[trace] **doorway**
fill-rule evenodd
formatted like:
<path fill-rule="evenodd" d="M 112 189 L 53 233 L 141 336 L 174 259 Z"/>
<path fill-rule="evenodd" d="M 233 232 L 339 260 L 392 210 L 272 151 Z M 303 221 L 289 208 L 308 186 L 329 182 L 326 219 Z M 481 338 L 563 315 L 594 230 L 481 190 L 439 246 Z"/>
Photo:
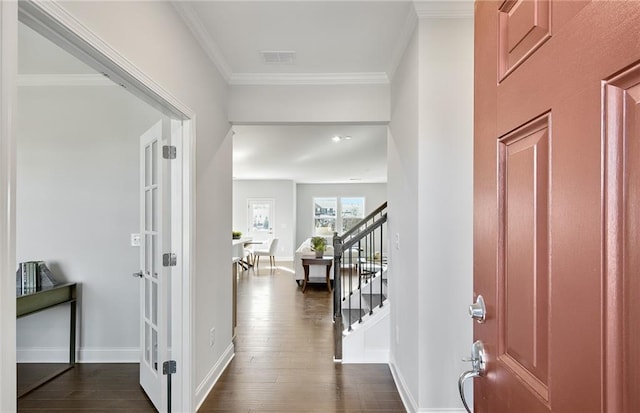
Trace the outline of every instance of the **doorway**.
<path fill-rule="evenodd" d="M 50 105 L 58 92 L 49 90 L 47 97 L 34 99 L 41 104 L 47 102 L 50 108 L 70 113 L 84 104 L 119 104 L 121 123 L 138 123 L 129 131 L 135 139 L 126 139 L 120 134 L 91 122 L 73 134 L 58 133 L 65 141 L 56 141 L 54 129 L 64 126 L 77 127 L 83 123 L 82 117 L 61 122 L 51 109 L 45 115 L 50 118 L 28 123 L 32 128 L 31 136 L 37 138 L 23 149 L 19 133 L 17 163 L 18 181 L 17 226 L 16 261 L 38 257 L 55 260 L 55 254 L 47 251 L 43 245 L 56 244 L 69 250 L 78 249 L 78 245 L 92 250 L 93 257 L 83 256 L 84 268 L 74 260 L 60 261 L 52 265 L 58 274 L 79 274 L 83 290 L 80 302 L 97 301 L 93 314 L 80 311 L 78 342 L 80 361 L 128 361 L 140 351 L 138 343 L 117 343 L 119 338 L 139 338 L 138 327 L 119 321 L 133 318 L 130 306 L 120 306 L 124 302 L 129 303 L 132 295 L 138 313 L 137 279 L 130 277 L 139 267 L 135 236 L 139 232 L 137 199 L 138 136 L 156 120 L 163 119 L 167 123 L 177 151 L 174 173 L 167 177 L 171 184 L 171 248 L 184 258 L 190 255 L 188 212 L 190 208 L 189 175 L 181 173 L 190 167 L 191 129 L 186 110 L 179 110 L 170 101 L 159 99 L 152 89 L 141 91 L 126 80 L 136 78 L 122 69 L 113 69 L 121 67 L 82 40 L 81 35 L 59 21 L 55 21 L 38 6 L 28 3 L 20 3 L 20 20 L 31 28 L 48 38 L 81 60 L 90 61 L 93 70 L 79 61 L 75 64 L 89 69 L 63 81 L 75 84 L 40 86 L 47 88 L 74 87 L 70 99 L 75 105 Z M 190 312 L 183 309 L 190 304 L 190 271 L 187 257 L 169 270 L 180 282 L 172 284 L 169 324 L 177 327 L 170 330 L 171 358 L 180 361 L 181 371 L 174 376 L 172 392 L 175 410 L 189 410 L 191 401 L 182 391 L 189 388 L 189 322 L 183 322 Z M 50 206 L 40 221 L 54 226 L 58 242 L 37 238 L 36 224 L 22 209 L 23 204 L 33 208 Z M 33 186 L 31 195 L 21 194 L 20 178 L 29 175 L 41 184 L 43 177 L 58 185 L 66 176 L 66 191 L 55 190 L 55 185 L 46 185 L 52 192 L 48 194 Z M 23 99 L 23 89 L 34 95 L 35 84 L 60 81 L 64 72 L 48 77 L 29 73 L 20 89 L 20 103 L 33 104 L 33 99 Z M 26 321 L 32 333 L 43 329 L 37 328 L 57 317 L 55 312 L 38 321 Z M 108 329 L 83 336 L 83 322 L 101 325 Z M 123 89 L 125 88 L 152 105 L 140 114 L 139 109 L 145 105 Z M 109 226 L 118 228 L 119 240 L 105 236 Z M 25 245 L 36 241 L 42 245 L 26 253 Z M 65 192 L 78 195 L 78 199 L 61 200 Z M 107 85 L 108 78 L 117 79 L 120 86 Z M 99 98 L 86 91 L 92 87 L 100 93 Z M 88 269 L 101 268 L 102 275 L 94 274 Z M 61 175 L 51 174 L 55 166 L 60 167 Z M 28 341 L 36 338 L 35 333 L 20 339 Z M 122 111 L 131 115 L 131 119 L 122 119 Z M 90 320 L 100 312 L 103 320 Z M 109 328 L 123 329 L 116 335 Z M 29 114 L 27 110 L 18 112 L 18 116 Z M 68 219 L 58 219 L 62 212 Z M 76 228 L 69 232 L 69 222 Z M 81 210 L 81 216 L 72 212 Z M 115 243 L 119 251 L 113 249 Z"/>

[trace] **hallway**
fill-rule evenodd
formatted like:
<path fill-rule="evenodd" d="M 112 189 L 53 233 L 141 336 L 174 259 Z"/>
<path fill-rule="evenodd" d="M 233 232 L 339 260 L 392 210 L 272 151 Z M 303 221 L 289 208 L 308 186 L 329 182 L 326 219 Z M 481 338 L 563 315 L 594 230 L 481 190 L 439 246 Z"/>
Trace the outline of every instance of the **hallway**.
<path fill-rule="evenodd" d="M 259 270 L 249 269 L 240 273 L 238 281 L 238 327 L 235 342 L 236 355 L 202 406 L 199 412 L 214 412 L 255 413 L 259 412 L 368 413 L 399 413 L 405 411 L 387 365 L 340 365 L 333 362 L 333 337 L 331 316 L 332 300 L 324 284 L 311 284 L 304 295 L 291 277 L 291 263 L 278 262 L 278 268 L 273 270 L 263 264 Z"/>

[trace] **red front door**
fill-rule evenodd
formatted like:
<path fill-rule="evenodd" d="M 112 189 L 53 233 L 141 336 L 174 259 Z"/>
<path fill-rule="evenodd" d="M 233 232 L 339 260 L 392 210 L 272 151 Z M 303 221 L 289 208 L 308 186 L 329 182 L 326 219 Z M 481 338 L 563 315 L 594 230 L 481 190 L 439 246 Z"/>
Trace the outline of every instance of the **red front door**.
<path fill-rule="evenodd" d="M 640 413 L 640 188 L 640 61 L 640 1 L 507 0 L 503 2 L 476 1 L 475 9 L 474 294 L 483 296 L 487 305 L 487 321 L 474 327 L 474 337 L 484 343 L 487 356 L 487 374 L 475 380 L 475 413 L 586 413 L 591 412 Z"/>

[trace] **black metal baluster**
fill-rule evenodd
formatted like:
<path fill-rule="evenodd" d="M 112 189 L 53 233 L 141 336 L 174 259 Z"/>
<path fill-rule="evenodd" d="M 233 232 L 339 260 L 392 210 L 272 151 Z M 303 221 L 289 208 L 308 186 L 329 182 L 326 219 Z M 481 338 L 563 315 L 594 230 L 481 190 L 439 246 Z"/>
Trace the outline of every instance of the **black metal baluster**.
<path fill-rule="evenodd" d="M 383 305 L 383 296 L 384 270 L 384 262 L 383 253 L 384 255 L 383 231 L 384 225 L 381 225 L 380 228 L 380 296 L 381 300 L 380 303 L 380 307 L 384 306 Z"/>
<path fill-rule="evenodd" d="M 362 321 L 362 290 L 361 292 L 362 286 L 362 271 L 360 271 L 358 278 L 358 296 L 359 302 L 358 307 L 359 317 L 359 323 L 363 322 Z M 359 262 L 362 264 L 361 254 L 362 246 L 361 242 L 359 240 L 358 246 L 359 244 Z M 366 247 L 366 237 L 365 239 L 365 249 Z"/>

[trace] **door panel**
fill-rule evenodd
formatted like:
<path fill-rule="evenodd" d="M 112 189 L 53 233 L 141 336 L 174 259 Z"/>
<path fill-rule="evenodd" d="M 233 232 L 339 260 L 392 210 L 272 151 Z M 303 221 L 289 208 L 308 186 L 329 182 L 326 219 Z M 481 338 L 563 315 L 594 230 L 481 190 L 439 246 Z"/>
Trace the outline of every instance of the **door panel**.
<path fill-rule="evenodd" d="M 632 349 L 640 348 L 640 336 L 633 327 L 640 321 L 639 288 L 640 259 L 631 252 L 640 248 L 640 168 L 638 164 L 640 145 L 634 137 L 639 135 L 640 68 L 633 72 L 640 61 L 637 29 L 640 25 L 640 3 L 613 1 L 583 2 L 522 0 L 501 2 L 476 1 L 474 184 L 474 295 L 483 294 L 487 307 L 487 322 L 475 325 L 474 337 L 484 342 L 488 358 L 486 376 L 475 380 L 475 412 L 631 413 L 639 411 L 640 359 Z"/>
<path fill-rule="evenodd" d="M 502 197 L 501 204 L 502 237 L 499 244 L 500 254 L 498 287 L 499 295 L 498 309 L 500 316 L 498 358 L 522 381 L 544 400 L 548 402 L 548 317 L 549 313 L 548 276 L 548 215 L 549 131 L 550 115 L 546 114 L 500 139 L 499 144 L 499 175 L 501 179 L 498 190 Z"/>
<path fill-rule="evenodd" d="M 610 310 L 605 322 L 608 341 L 604 344 L 608 363 L 605 374 L 608 378 L 605 400 L 610 410 L 628 413 L 640 411 L 640 368 L 640 357 L 637 350 L 640 346 L 640 301 L 637 297 L 640 293 L 640 258 L 637 253 L 640 242 L 640 154 L 640 64 L 607 81 L 605 87 L 605 142 L 606 148 L 605 167 L 606 197 L 605 216 L 606 222 L 605 277 L 607 289 L 607 306 Z M 614 340 L 619 336 L 624 338 L 620 341 Z"/>
<path fill-rule="evenodd" d="M 141 168 L 140 172 L 141 226 L 141 235 L 143 240 L 140 253 L 140 263 L 142 268 L 140 306 L 141 324 L 141 340 L 140 384 L 158 411 L 165 411 L 167 394 L 163 379 L 162 364 L 167 359 L 167 317 L 168 307 L 166 277 L 166 270 L 162 265 L 162 248 L 167 239 L 166 234 L 168 211 L 168 204 L 165 197 L 166 174 L 163 170 L 162 154 L 163 136 L 162 120 L 140 137 Z"/>
<path fill-rule="evenodd" d="M 549 0 L 507 0 L 500 6 L 498 15 L 499 19 L 499 79 L 503 79 L 532 54 L 551 36 L 551 4 Z"/>

